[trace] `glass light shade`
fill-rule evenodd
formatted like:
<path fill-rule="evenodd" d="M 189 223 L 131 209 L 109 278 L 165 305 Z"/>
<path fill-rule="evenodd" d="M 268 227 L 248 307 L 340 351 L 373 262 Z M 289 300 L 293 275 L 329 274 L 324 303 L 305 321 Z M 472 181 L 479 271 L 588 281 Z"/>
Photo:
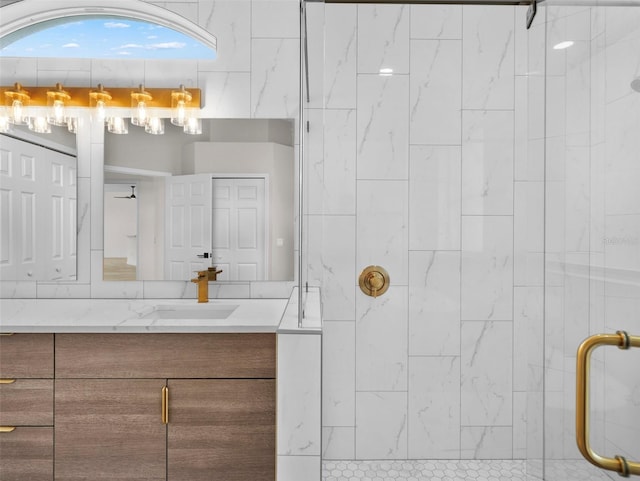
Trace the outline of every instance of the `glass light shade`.
<path fill-rule="evenodd" d="M 12 101 L 11 109 L 11 113 L 9 117 L 10 122 L 16 125 L 23 125 L 28 124 L 28 119 L 25 115 L 24 104 L 21 100 L 16 99 Z"/>
<path fill-rule="evenodd" d="M 171 92 L 171 118 L 170 120 L 173 125 L 180 126 L 184 126 L 187 119 L 188 111 L 192 98 L 192 94 L 185 90 L 184 85 L 180 85 L 180 90 Z"/>
<path fill-rule="evenodd" d="M 10 131 L 10 127 L 9 116 L 6 108 L 4 107 L 0 107 L 0 132 L 1 132 L 5 133 Z"/>
<path fill-rule="evenodd" d="M 51 128 L 49 123 L 46 117 L 42 116 L 38 116 L 30 119 L 30 121 L 28 125 L 30 130 L 37 133 L 51 133 Z"/>
<path fill-rule="evenodd" d="M 108 92 L 104 90 L 102 84 L 98 84 L 97 90 L 92 90 L 89 95 L 90 99 L 90 105 L 89 105 L 92 110 L 92 118 L 99 122 L 104 122 L 107 116 L 106 114 L 106 110 L 108 106 L 108 102 L 112 100 L 112 96 Z"/>
<path fill-rule="evenodd" d="M 145 127 L 145 131 L 153 135 L 164 135 L 164 119 L 156 117 L 150 117 Z"/>
<path fill-rule="evenodd" d="M 185 134 L 194 135 L 198 135 L 202 134 L 202 124 L 201 119 L 194 117 L 189 117 L 186 121 L 183 128 Z"/>
<path fill-rule="evenodd" d="M 69 132 L 75 134 L 77 134 L 78 120 L 77 118 L 73 117 L 68 117 L 66 120 L 67 127 Z"/>
<path fill-rule="evenodd" d="M 128 134 L 128 128 L 126 120 L 120 117 L 110 117 L 107 121 L 107 128 L 108 132 L 115 134 Z"/>
<path fill-rule="evenodd" d="M 148 115 L 146 102 L 140 100 L 132 111 L 131 122 L 134 125 L 144 127 L 147 123 L 149 119 Z"/>
<path fill-rule="evenodd" d="M 63 90 L 62 86 L 59 82 L 56 86 L 55 90 L 49 90 L 47 93 L 47 103 L 48 111 L 47 118 L 49 125 L 66 126 L 65 103 L 69 101 L 71 98 L 69 94 Z"/>

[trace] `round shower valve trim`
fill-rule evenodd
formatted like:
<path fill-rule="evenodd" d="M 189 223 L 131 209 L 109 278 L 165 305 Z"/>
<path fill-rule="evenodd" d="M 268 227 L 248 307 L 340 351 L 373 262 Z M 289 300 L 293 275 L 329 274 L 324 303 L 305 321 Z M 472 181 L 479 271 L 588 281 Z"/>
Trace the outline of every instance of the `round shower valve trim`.
<path fill-rule="evenodd" d="M 359 284 L 362 291 L 367 295 L 374 297 L 384 294 L 388 289 L 390 282 L 390 278 L 388 273 L 383 267 L 372 265 L 363 270 L 359 277 Z"/>

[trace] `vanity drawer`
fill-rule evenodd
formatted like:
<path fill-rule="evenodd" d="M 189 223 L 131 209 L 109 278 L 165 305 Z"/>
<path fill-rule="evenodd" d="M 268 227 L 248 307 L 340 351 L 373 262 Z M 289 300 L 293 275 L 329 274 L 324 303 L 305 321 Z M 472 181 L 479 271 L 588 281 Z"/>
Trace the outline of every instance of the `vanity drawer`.
<path fill-rule="evenodd" d="M 0 426 L 53 426 L 53 380 L 43 379 L 18 379 L 11 383 L 0 383 Z"/>
<path fill-rule="evenodd" d="M 213 334 L 56 334 L 56 378 L 276 378 L 276 337 L 274 333 L 217 333 Z"/>
<path fill-rule="evenodd" d="M 54 353 L 53 334 L 14 334 L 9 336 L 5 335 L 0 336 L 0 378 L 53 378 L 53 365 Z"/>
<path fill-rule="evenodd" d="M 53 477 L 53 427 L 17 427 L 14 431 L 6 433 L 0 433 L 0 480 L 5 481 L 51 481 Z"/>

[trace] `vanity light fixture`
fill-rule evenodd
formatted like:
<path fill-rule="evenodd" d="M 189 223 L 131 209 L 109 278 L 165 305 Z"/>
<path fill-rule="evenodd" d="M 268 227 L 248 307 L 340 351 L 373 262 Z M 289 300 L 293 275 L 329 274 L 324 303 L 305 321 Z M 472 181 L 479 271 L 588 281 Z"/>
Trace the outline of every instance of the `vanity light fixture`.
<path fill-rule="evenodd" d="M 157 135 L 164 133 L 164 118 L 170 117 L 174 123 L 181 124 L 185 133 L 196 135 L 202 133 L 202 127 L 198 118 L 201 106 L 201 90 L 196 88 L 186 90 L 182 84 L 178 90 L 167 88 L 152 88 L 146 89 L 141 84 L 138 89 L 124 88 L 111 88 L 107 90 L 100 84 L 95 88 L 62 86 L 59 82 L 55 87 L 23 87 L 19 82 L 11 86 L 0 86 L 0 131 L 7 132 L 10 128 L 10 124 L 27 125 L 33 130 L 48 133 L 51 129 L 44 126 L 36 117 L 44 117 L 48 125 L 66 126 L 70 132 L 77 132 L 77 113 L 90 108 L 90 121 L 105 122 L 108 132 L 121 134 L 128 133 L 128 122 L 122 118 L 131 116 L 131 124 L 146 127 L 152 117 L 157 119 L 145 131 Z"/>
<path fill-rule="evenodd" d="M 138 90 L 131 93 L 131 123 L 134 125 L 143 127 L 147 124 L 149 117 L 148 110 L 148 103 L 153 100 L 152 95 L 144 89 L 143 84 L 140 84 Z"/>
<path fill-rule="evenodd" d="M 165 131 L 164 130 L 164 119 L 157 117 L 150 117 L 147 122 L 145 126 L 145 132 L 154 135 L 163 135 Z"/>
<path fill-rule="evenodd" d="M 51 133 L 51 128 L 50 124 L 45 116 L 36 116 L 29 119 L 28 128 L 32 131 L 38 133 L 44 133 L 46 134 Z"/>
<path fill-rule="evenodd" d="M 25 108 L 29 106 L 30 97 L 29 92 L 23 89 L 21 84 L 16 82 L 13 88 L 6 89 L 4 93 L 6 105 L 9 109 L 8 122 L 17 125 L 24 125 L 28 123 L 28 119 L 26 115 Z"/>
<path fill-rule="evenodd" d="M 125 118 L 119 117 L 109 117 L 107 120 L 107 128 L 108 132 L 115 134 L 128 134 L 128 128 L 127 123 Z"/>
<path fill-rule="evenodd" d="M 184 85 L 180 84 L 179 90 L 171 92 L 171 124 L 178 126 L 184 126 L 187 121 L 192 99 L 192 96 L 190 92 L 186 91 Z"/>
<path fill-rule="evenodd" d="M 97 89 L 93 90 L 89 93 L 90 105 L 93 110 L 93 114 L 95 119 L 100 122 L 104 122 L 107 116 L 106 114 L 106 110 L 109 105 L 108 103 L 112 100 L 112 96 L 106 91 L 104 89 L 102 84 L 98 84 Z"/>
<path fill-rule="evenodd" d="M 69 93 L 65 91 L 60 83 L 57 83 L 54 89 L 47 91 L 47 105 L 48 109 L 47 120 L 49 124 L 59 126 L 66 126 L 65 107 L 71 99 Z"/>
<path fill-rule="evenodd" d="M 183 129 L 185 134 L 194 135 L 198 135 L 202 134 L 202 122 L 200 118 L 194 117 L 189 117 L 185 123 Z"/>

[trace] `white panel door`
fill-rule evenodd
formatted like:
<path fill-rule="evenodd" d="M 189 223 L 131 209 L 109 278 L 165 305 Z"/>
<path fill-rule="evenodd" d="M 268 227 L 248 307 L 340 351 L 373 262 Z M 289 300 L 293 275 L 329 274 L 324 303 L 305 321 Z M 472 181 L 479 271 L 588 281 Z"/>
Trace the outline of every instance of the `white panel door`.
<path fill-rule="evenodd" d="M 211 201 L 212 195 L 211 174 L 197 174 L 166 177 L 166 205 L 167 221 L 165 225 L 165 279 L 172 280 L 186 280 L 194 278 L 196 271 L 205 269 L 210 266 L 211 261 L 207 258 L 199 257 L 206 253 L 211 254 L 211 220 L 212 208 Z"/>
<path fill-rule="evenodd" d="M 224 272 L 219 276 L 219 280 L 265 280 L 267 272 L 266 260 L 265 211 L 265 178 L 213 178 L 213 242 L 214 264 Z"/>
<path fill-rule="evenodd" d="M 0 145 L 0 229 L 0 278 L 10 280 L 44 279 L 49 280 L 70 280 L 76 278 L 76 157 L 50 150 L 40 146 L 9 137 L 2 137 Z"/>

